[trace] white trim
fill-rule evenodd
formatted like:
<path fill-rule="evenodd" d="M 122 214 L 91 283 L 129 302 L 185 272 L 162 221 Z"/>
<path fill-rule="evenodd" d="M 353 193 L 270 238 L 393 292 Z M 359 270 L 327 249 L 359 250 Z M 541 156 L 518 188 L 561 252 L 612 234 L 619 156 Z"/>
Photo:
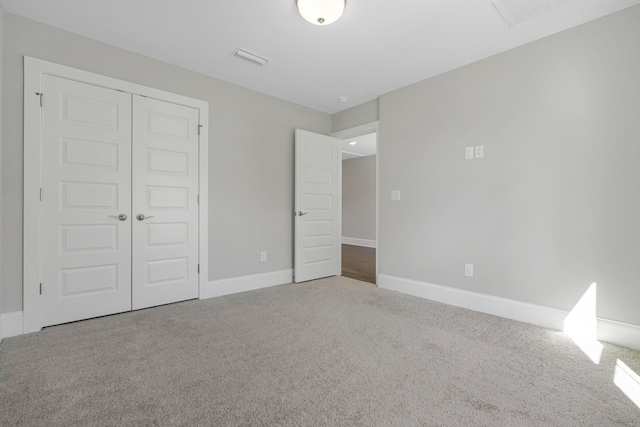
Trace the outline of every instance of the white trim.
<path fill-rule="evenodd" d="M 340 160 L 338 162 L 338 178 L 337 205 L 338 213 L 337 236 L 340 238 L 342 235 L 343 229 L 342 225 L 343 219 L 343 206 L 342 202 L 343 196 L 343 166 L 341 150 L 341 141 L 336 138 L 337 140 L 336 148 L 337 152 L 336 154 Z M 342 246 L 340 243 L 337 248 L 337 262 L 336 275 L 342 275 Z"/>
<path fill-rule="evenodd" d="M 22 310 L 17 312 L 13 312 L 7 313 L 0 315 L 0 338 L 7 338 L 24 334 L 23 323 L 23 314 Z"/>
<path fill-rule="evenodd" d="M 640 326 L 611 320 L 598 318 L 597 321 L 597 335 L 599 340 L 615 344 L 624 347 L 640 351 Z"/>
<path fill-rule="evenodd" d="M 380 274 L 378 278 L 378 284 L 380 288 L 386 289 L 476 311 L 524 322 L 551 329 L 563 331 L 564 327 L 564 321 L 569 312 L 548 307 L 452 288 L 388 275 Z M 635 350 L 640 350 L 640 326 L 598 318 L 598 339 Z"/>
<path fill-rule="evenodd" d="M 376 121 L 376 191 L 376 240 L 380 237 L 380 169 L 380 140 L 381 142 L 379 127 Z M 378 286 L 379 278 L 380 250 L 378 250 L 377 241 L 376 242 L 375 267 L 375 278 L 376 286 Z"/>
<path fill-rule="evenodd" d="M 40 246 L 41 242 L 41 225 L 40 214 L 41 209 L 39 197 L 41 182 L 40 118 L 41 112 L 37 92 L 41 92 L 41 73 L 37 64 L 25 56 L 24 62 L 24 195 L 23 221 L 24 225 L 23 240 L 23 289 L 24 331 L 27 333 L 41 330 L 39 300 L 39 286 L 41 274 Z M 32 261 L 27 269 L 27 253 Z"/>
<path fill-rule="evenodd" d="M 231 278 L 212 281 L 208 282 L 207 286 L 201 290 L 201 299 L 217 297 L 232 294 L 265 288 L 285 284 L 291 283 L 293 276 L 293 269 L 289 269 L 279 271 Z"/>
<path fill-rule="evenodd" d="M 200 288 L 200 299 L 204 299 L 264 288 L 291 283 L 293 275 L 293 269 L 287 269 L 268 273 L 258 274 L 218 280 L 209 282 Z M 19 312 L 5 313 L 0 316 L 0 339 L 20 335 L 27 333 L 23 327 L 24 323 L 23 312 Z"/>
<path fill-rule="evenodd" d="M 359 246 L 372 248 L 376 248 L 377 244 L 376 240 L 365 239 L 346 237 L 342 237 L 342 243 L 345 244 Z"/>
<path fill-rule="evenodd" d="M 208 149 L 209 142 L 208 123 L 209 103 L 204 101 L 69 67 L 25 56 L 24 61 L 24 229 L 23 270 L 24 332 L 29 333 L 41 330 L 39 299 L 39 286 L 41 275 L 41 230 L 39 190 L 41 185 L 40 122 L 40 112 L 39 98 L 35 92 L 41 92 L 41 76 L 45 74 L 147 97 L 182 105 L 199 110 L 200 127 L 199 152 L 199 191 L 200 195 L 199 214 L 199 255 L 200 273 L 199 278 L 200 298 L 208 280 Z M 46 93 L 44 97 L 46 103 Z"/>
<path fill-rule="evenodd" d="M 378 133 L 379 121 L 372 122 L 350 128 L 336 132 L 332 132 L 331 136 L 335 137 L 341 140 L 352 138 L 372 133 Z"/>
<path fill-rule="evenodd" d="M 199 221 L 198 225 L 199 243 L 199 298 L 202 299 L 202 293 L 208 282 L 209 278 L 209 262 L 208 257 L 209 243 L 208 236 L 209 238 L 208 226 L 209 222 L 208 207 L 209 207 L 208 190 L 209 178 L 208 180 L 209 157 L 209 103 L 202 100 L 203 104 L 199 110 L 200 131 L 199 140 Z"/>

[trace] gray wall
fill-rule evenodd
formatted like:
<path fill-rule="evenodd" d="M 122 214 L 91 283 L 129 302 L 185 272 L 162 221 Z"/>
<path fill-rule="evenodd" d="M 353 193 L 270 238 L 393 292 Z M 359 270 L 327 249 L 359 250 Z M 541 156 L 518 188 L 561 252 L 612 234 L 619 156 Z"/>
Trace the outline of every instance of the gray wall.
<path fill-rule="evenodd" d="M 342 163 L 342 237 L 376 240 L 376 155 L 345 160 Z"/>
<path fill-rule="evenodd" d="M 294 127 L 325 134 L 331 133 L 331 116 L 227 83 L 10 14 L 5 14 L 4 73 L 5 82 L 3 99 L 5 126 L 3 130 L 2 245 L 2 312 L 22 311 L 22 267 L 23 59 L 25 55 L 205 100 L 210 103 L 209 208 L 210 280 L 276 271 L 292 268 L 293 192 L 293 147 Z M 268 262 L 260 262 L 261 250 L 268 250 Z"/>
<path fill-rule="evenodd" d="M 598 317 L 640 325 L 640 166 L 640 5 L 380 97 L 379 165 L 380 191 L 379 267 L 381 273 L 570 311 L 592 282 L 598 282 Z M 464 160 L 464 146 L 484 145 L 484 159 Z M 475 277 L 464 277 L 464 263 L 475 264 Z M 391 190 L 402 190 L 402 200 L 390 201 Z"/>
<path fill-rule="evenodd" d="M 370 101 L 348 109 L 333 115 L 332 120 L 332 131 L 336 132 L 376 121 L 379 119 L 379 103 L 378 98 L 374 100 Z"/>

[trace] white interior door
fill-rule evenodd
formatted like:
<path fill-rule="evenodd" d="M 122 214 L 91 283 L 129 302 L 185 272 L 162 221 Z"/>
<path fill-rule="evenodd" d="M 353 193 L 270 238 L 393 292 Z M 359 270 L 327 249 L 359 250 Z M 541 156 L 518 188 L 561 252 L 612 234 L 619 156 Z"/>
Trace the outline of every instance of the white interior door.
<path fill-rule="evenodd" d="M 340 256 L 339 209 L 338 198 L 340 193 L 338 183 L 340 155 L 336 138 L 296 129 L 295 138 L 295 220 L 294 279 L 296 283 L 340 274 Z"/>
<path fill-rule="evenodd" d="M 129 214 L 131 209 L 131 95 L 65 79 L 44 75 L 41 84 L 46 97 L 41 110 L 42 190 L 42 250 L 41 325 L 44 326 L 131 310 L 131 219 Z"/>
<path fill-rule="evenodd" d="M 133 155 L 133 300 L 133 310 L 198 297 L 198 109 L 191 108 L 145 97 L 134 96 Z"/>

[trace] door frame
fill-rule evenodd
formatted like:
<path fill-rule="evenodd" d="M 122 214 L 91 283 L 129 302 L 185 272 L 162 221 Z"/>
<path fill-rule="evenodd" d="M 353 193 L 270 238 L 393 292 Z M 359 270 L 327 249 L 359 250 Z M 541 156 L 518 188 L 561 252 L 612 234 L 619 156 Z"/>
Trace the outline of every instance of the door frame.
<path fill-rule="evenodd" d="M 208 280 L 208 112 L 209 106 L 208 102 L 85 71 L 30 57 L 24 56 L 24 175 L 23 223 L 24 231 L 23 262 L 23 320 L 24 334 L 41 330 L 40 309 L 40 290 L 42 262 L 41 204 L 40 200 L 41 176 L 41 117 L 40 102 L 47 102 L 46 94 L 41 95 L 41 76 L 45 74 L 83 83 L 156 99 L 197 109 L 199 113 L 200 132 L 199 145 L 199 174 L 198 178 L 199 192 L 198 219 L 199 253 L 198 257 L 199 269 L 199 299 Z"/>
<path fill-rule="evenodd" d="M 375 274 L 376 286 L 378 286 L 379 262 L 380 247 L 379 230 L 379 150 L 380 144 L 379 121 L 374 121 L 357 126 L 332 133 L 331 136 L 336 137 L 339 142 L 340 157 L 342 157 L 342 141 L 371 133 L 376 133 L 376 222 L 376 270 Z M 339 199 L 340 207 L 339 216 L 340 238 L 342 239 L 342 159 L 339 166 Z M 340 273 L 342 268 L 341 261 L 341 248 L 342 240 L 341 239 L 340 245 L 339 259 Z"/>

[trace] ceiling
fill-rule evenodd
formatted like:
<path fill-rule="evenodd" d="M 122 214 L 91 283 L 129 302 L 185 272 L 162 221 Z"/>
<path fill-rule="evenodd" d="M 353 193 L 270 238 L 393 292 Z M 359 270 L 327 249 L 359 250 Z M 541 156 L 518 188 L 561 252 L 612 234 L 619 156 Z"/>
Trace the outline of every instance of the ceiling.
<path fill-rule="evenodd" d="M 385 93 L 640 3 L 639 0 L 517 0 L 564 6 L 510 28 L 490 0 L 348 0 L 343 17 L 329 26 L 317 26 L 306 22 L 299 14 L 293 0 L 0 0 L 6 12 L 19 15 L 289 101 L 331 114 L 376 98 Z M 238 46 L 271 60 L 261 67 L 230 56 Z M 341 97 L 347 98 L 347 102 L 338 102 Z"/>
<path fill-rule="evenodd" d="M 342 150 L 342 160 L 345 160 L 375 155 L 376 151 L 377 134 L 375 132 L 355 137 L 341 140 Z M 356 144 L 349 144 L 353 142 Z"/>

